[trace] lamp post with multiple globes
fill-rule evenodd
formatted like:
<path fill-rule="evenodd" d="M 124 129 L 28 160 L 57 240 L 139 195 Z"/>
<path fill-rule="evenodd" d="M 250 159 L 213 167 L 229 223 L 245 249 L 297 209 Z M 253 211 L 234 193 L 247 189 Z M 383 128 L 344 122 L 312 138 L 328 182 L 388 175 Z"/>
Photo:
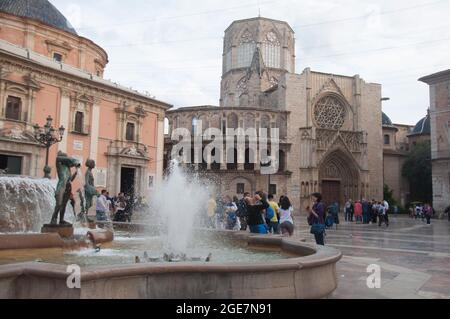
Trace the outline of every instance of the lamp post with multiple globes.
<path fill-rule="evenodd" d="M 51 116 L 48 116 L 45 124 L 42 128 L 37 123 L 34 127 L 34 134 L 36 139 L 42 146 L 46 148 L 46 160 L 44 170 L 44 178 L 50 179 L 51 169 L 48 164 L 49 158 L 49 150 L 52 145 L 56 144 L 61 142 L 63 138 L 65 132 L 65 128 L 62 126 L 57 130 L 52 126 L 53 120 Z"/>

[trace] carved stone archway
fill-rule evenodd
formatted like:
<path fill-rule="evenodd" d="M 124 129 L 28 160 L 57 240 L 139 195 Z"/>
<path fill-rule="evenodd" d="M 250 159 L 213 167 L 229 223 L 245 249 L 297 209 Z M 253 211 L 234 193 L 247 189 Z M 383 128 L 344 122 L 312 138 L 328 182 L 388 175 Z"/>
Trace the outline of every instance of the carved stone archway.
<path fill-rule="evenodd" d="M 322 193 L 324 201 L 328 204 L 338 201 L 342 207 L 346 200 L 351 199 L 356 200 L 360 199 L 360 189 L 361 179 L 358 165 L 352 157 L 342 150 L 335 150 L 326 156 L 320 165 L 319 170 L 320 189 Z"/>

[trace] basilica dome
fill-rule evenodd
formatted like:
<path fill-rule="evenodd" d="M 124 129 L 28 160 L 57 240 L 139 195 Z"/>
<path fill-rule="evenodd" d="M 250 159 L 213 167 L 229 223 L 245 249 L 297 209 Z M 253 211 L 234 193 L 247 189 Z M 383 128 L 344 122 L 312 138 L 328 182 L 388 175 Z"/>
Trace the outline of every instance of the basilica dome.
<path fill-rule="evenodd" d="M 415 126 L 413 130 L 410 135 L 410 136 L 417 135 L 430 135 L 431 133 L 430 117 L 429 114 L 428 115 L 419 121 Z"/>
<path fill-rule="evenodd" d="M 0 0 L 0 11 L 13 15 L 37 20 L 46 24 L 76 35 L 78 33 L 60 11 L 47 0 Z"/>
<path fill-rule="evenodd" d="M 385 126 L 393 126 L 393 124 L 390 118 L 383 112 L 382 113 L 382 125 Z"/>

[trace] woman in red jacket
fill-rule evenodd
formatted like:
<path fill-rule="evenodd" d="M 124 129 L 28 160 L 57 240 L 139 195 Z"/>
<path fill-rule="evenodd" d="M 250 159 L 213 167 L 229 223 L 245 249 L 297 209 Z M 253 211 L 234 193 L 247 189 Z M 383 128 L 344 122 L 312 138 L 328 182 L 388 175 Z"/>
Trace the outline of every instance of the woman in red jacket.
<path fill-rule="evenodd" d="M 357 201 L 354 206 L 354 214 L 356 219 L 356 223 L 362 223 L 363 221 L 363 210 L 362 203 L 359 201 Z"/>

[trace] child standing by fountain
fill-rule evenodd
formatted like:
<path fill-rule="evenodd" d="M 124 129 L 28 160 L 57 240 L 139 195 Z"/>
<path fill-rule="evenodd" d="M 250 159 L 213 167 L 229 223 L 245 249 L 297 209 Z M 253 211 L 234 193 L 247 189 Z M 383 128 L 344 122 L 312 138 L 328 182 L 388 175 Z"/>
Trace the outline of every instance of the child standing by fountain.
<path fill-rule="evenodd" d="M 285 196 L 281 199 L 279 211 L 280 217 L 280 226 L 281 232 L 283 236 L 293 236 L 294 230 L 294 222 L 292 217 L 293 209 L 293 208 L 290 201 L 288 197 Z"/>
<path fill-rule="evenodd" d="M 226 196 L 225 199 L 225 211 L 227 218 L 227 225 L 226 229 L 229 230 L 233 230 L 236 225 L 237 220 L 237 216 L 236 214 L 237 210 L 237 206 L 236 205 L 232 200 L 230 196 Z"/>

